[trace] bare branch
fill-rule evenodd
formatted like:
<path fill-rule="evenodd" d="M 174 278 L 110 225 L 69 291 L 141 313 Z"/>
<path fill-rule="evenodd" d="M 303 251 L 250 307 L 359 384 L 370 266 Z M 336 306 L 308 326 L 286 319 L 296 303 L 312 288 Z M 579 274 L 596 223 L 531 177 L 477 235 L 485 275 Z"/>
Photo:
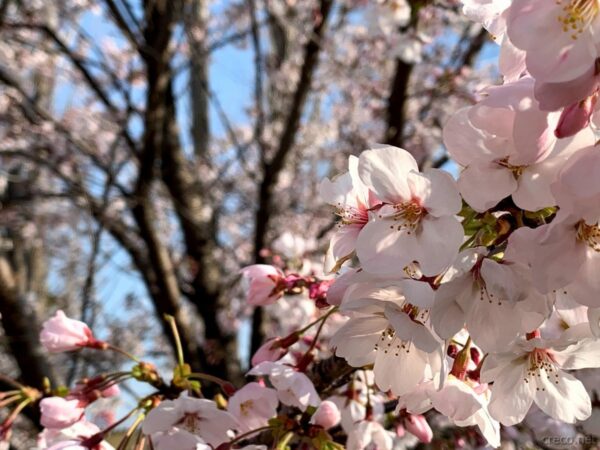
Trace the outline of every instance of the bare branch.
<path fill-rule="evenodd" d="M 129 41 L 133 47 L 137 49 L 141 53 L 143 50 L 143 48 L 139 41 L 139 40 L 135 33 L 127 22 L 114 0 L 103 0 L 110 12 L 113 19 L 115 23 L 123 33 L 124 35 Z"/>

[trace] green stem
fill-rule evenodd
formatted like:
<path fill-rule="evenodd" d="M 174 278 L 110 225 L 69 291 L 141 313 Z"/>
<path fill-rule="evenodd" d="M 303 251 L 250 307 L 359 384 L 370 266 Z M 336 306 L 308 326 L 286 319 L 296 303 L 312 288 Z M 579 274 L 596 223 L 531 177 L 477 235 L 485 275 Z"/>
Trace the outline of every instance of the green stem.
<path fill-rule="evenodd" d="M 222 379 L 212 375 L 201 373 L 197 373 L 195 372 L 188 375 L 187 374 L 187 378 L 194 378 L 209 381 L 219 385 L 230 384 L 230 383 L 225 380 Z"/>
<path fill-rule="evenodd" d="M 19 394 L 15 394 L 7 397 L 1 401 L 0 402 L 0 408 L 2 408 L 7 406 L 21 399 L 22 397 L 20 393 Z"/>
<path fill-rule="evenodd" d="M 140 363 L 140 359 L 128 352 L 122 349 L 111 344 L 109 344 L 108 349 L 120 354 L 121 354 L 135 362 Z"/>
<path fill-rule="evenodd" d="M 185 364 L 182 345 L 175 318 L 171 315 L 165 314 L 165 319 L 169 322 L 175 342 L 176 346 L 177 357 L 178 363 L 181 367 Z"/>
<path fill-rule="evenodd" d="M 133 423 L 128 429 L 124 437 L 117 448 L 117 450 L 125 450 L 130 442 L 132 436 L 137 428 L 145 417 L 144 412 L 137 417 Z"/>
<path fill-rule="evenodd" d="M 8 384 L 9 384 L 18 389 L 22 389 L 26 387 L 27 386 L 25 386 L 13 379 L 7 376 L 0 374 L 0 379 Z"/>
<path fill-rule="evenodd" d="M 282 439 L 279 442 L 276 447 L 276 450 L 285 450 L 289 442 L 290 442 L 294 435 L 294 433 L 290 431 L 291 432 L 286 433 Z"/>
<path fill-rule="evenodd" d="M 16 418 L 26 406 L 30 404 L 33 400 L 31 398 L 27 398 L 18 404 L 5 420 L 4 422 L 5 426 L 8 423 L 10 427 L 14 421 Z"/>

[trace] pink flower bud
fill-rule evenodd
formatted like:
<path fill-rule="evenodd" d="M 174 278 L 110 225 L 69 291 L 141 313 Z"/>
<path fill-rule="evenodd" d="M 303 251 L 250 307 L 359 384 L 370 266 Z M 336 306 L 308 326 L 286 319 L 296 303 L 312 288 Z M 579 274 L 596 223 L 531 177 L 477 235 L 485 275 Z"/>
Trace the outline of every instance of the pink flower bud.
<path fill-rule="evenodd" d="M 595 94 L 581 101 L 571 105 L 565 108 L 562 113 L 555 131 L 555 136 L 558 138 L 564 138 L 572 136 L 576 134 L 584 128 L 588 126 L 590 122 L 590 118 L 594 111 L 598 95 Z"/>
<path fill-rule="evenodd" d="M 333 284 L 334 280 L 324 280 L 318 281 L 309 285 L 309 298 L 315 300 L 315 303 L 318 308 L 324 308 L 330 306 L 327 301 L 327 295 L 329 287 Z"/>
<path fill-rule="evenodd" d="M 433 437 L 433 433 L 431 429 L 424 416 L 420 415 L 416 415 L 408 414 L 405 418 L 404 425 L 407 431 L 417 437 L 421 442 L 426 443 L 430 443 Z"/>
<path fill-rule="evenodd" d="M 281 285 L 284 279 L 283 274 L 280 270 L 272 266 L 263 264 L 256 264 L 243 268 L 241 272 L 245 279 L 249 280 L 247 299 L 248 304 L 252 305 L 261 306 L 272 304 L 276 302 L 283 295 L 283 291 Z"/>
<path fill-rule="evenodd" d="M 44 427 L 52 429 L 63 429 L 69 427 L 79 421 L 82 417 L 84 413 L 84 408 L 80 407 L 80 402 L 76 399 L 70 400 L 60 397 L 49 397 L 44 399 L 40 402 L 41 418 L 41 423 Z"/>
<path fill-rule="evenodd" d="M 60 309 L 52 318 L 44 322 L 40 337 L 41 343 L 48 352 L 63 352 L 76 350 L 94 343 L 95 342 L 92 332 L 86 324 L 80 321 L 68 318 Z"/>
<path fill-rule="evenodd" d="M 341 418 L 341 414 L 336 404 L 330 401 L 326 400 L 319 405 L 316 411 L 311 418 L 311 423 L 315 425 L 323 427 L 325 429 L 329 429 L 335 426 L 340 422 Z"/>
<path fill-rule="evenodd" d="M 273 338 L 266 341 L 256 352 L 253 356 L 251 362 L 253 367 L 263 362 L 273 362 L 278 360 L 286 354 L 287 350 L 278 345 L 281 340 L 280 338 Z"/>

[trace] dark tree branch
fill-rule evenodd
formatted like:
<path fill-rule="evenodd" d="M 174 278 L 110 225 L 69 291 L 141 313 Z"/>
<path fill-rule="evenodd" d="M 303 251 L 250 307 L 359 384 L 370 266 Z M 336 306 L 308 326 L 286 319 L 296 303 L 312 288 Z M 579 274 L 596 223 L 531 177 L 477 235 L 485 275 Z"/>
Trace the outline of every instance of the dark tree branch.
<path fill-rule="evenodd" d="M 208 7 L 205 0 L 191 0 L 190 9 L 186 22 L 188 44 L 191 50 L 190 61 L 190 101 L 192 108 L 192 135 L 195 154 L 206 162 L 209 158 L 208 153 L 210 146 L 210 126 L 208 102 L 208 54 L 206 50 L 207 22 Z M 202 37 L 198 38 L 197 31 L 202 32 Z"/>
<path fill-rule="evenodd" d="M 398 147 L 403 147 L 404 143 L 404 128 L 406 120 L 406 114 L 405 110 L 408 97 L 408 92 L 411 76 L 414 68 L 413 64 L 406 62 L 398 57 L 395 63 L 395 71 L 387 101 L 386 116 L 387 127 L 384 138 L 384 143 Z M 420 4 L 420 0 L 411 0 L 411 18 L 409 23 L 403 31 L 416 30 L 418 26 Z"/>
<path fill-rule="evenodd" d="M 128 40 L 132 46 L 136 49 L 141 52 L 143 51 L 142 45 L 140 43 L 138 38 L 128 23 L 118 6 L 114 0 L 104 0 L 114 22 Z"/>
<path fill-rule="evenodd" d="M 254 245 L 254 261 L 259 262 L 264 261 L 260 254 L 267 242 L 267 234 L 272 214 L 274 191 L 289 154 L 293 148 L 300 124 L 301 117 L 311 85 L 313 76 L 319 59 L 319 55 L 327 24 L 334 0 L 320 0 L 320 19 L 314 26 L 312 35 L 306 44 L 304 50 L 304 60 L 300 73 L 298 84 L 294 93 L 282 134 L 276 152 L 270 161 L 264 161 L 263 178 L 259 188 L 258 199 L 258 206 L 255 216 Z M 263 314 L 261 307 L 254 309 L 251 345 L 251 354 L 256 351 L 264 339 L 262 330 Z"/>
<path fill-rule="evenodd" d="M 256 4 L 255 0 L 247 0 L 251 20 L 252 40 L 254 51 L 254 64 L 255 68 L 254 91 L 254 96 L 256 112 L 256 117 L 254 131 L 254 141 L 258 144 L 261 154 L 266 153 L 265 145 L 263 139 L 263 134 L 265 119 L 263 92 L 263 59 L 261 41 L 259 27 L 257 19 Z"/>

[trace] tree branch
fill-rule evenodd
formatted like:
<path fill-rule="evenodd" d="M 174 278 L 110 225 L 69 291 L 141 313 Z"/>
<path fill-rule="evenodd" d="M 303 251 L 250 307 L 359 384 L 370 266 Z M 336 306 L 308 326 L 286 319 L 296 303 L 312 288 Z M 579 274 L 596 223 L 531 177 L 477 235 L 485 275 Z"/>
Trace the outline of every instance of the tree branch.
<path fill-rule="evenodd" d="M 275 153 L 271 160 L 264 163 L 263 172 L 263 178 L 259 188 L 258 205 L 255 216 L 254 245 L 254 261 L 259 262 L 264 261 L 260 254 L 267 241 L 267 234 L 272 214 L 272 206 L 274 194 L 274 190 L 289 154 L 293 148 L 299 127 L 301 115 L 309 92 L 314 72 L 318 63 L 320 50 L 326 27 L 333 4 L 333 0 L 320 0 L 320 19 L 314 26 L 312 36 L 306 44 L 304 50 L 304 61 L 301 68 L 299 80 L 290 106 L 289 111 L 279 143 Z M 262 331 L 263 314 L 261 307 L 255 309 L 253 317 L 251 348 L 251 355 L 256 351 L 264 339 Z"/>

